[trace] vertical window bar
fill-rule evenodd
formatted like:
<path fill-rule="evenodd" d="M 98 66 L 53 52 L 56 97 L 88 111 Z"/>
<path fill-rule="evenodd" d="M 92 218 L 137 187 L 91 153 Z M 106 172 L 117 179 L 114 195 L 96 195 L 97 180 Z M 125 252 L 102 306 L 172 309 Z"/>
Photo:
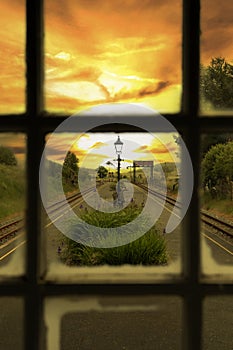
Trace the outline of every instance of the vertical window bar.
<path fill-rule="evenodd" d="M 39 292 L 38 280 L 39 268 L 38 244 L 40 235 L 39 212 L 39 193 L 38 189 L 39 169 L 40 156 L 42 147 L 42 143 L 39 132 L 39 122 L 40 114 L 43 109 L 43 14 L 43 0 L 31 1 L 33 0 L 26 0 L 26 19 L 27 23 L 26 46 L 27 78 L 27 100 L 26 104 L 28 121 L 27 136 L 27 182 L 28 186 L 27 195 L 27 239 L 26 262 L 27 282 L 28 286 L 27 293 L 25 300 L 25 349 L 30 350 L 39 350 L 41 308 L 41 300 Z"/>
<path fill-rule="evenodd" d="M 27 74 L 27 95 L 26 99 L 27 103 L 26 109 L 27 113 L 30 117 L 34 117 L 39 116 L 39 114 L 43 109 L 44 105 L 43 100 L 44 100 L 43 87 L 44 78 L 43 65 L 43 50 L 44 46 L 43 43 L 44 33 L 43 4 L 44 0 L 38 0 L 34 2 L 30 0 L 27 0 L 26 15 L 27 24 L 26 37 L 26 58 L 27 68 L 26 66 Z"/>
<path fill-rule="evenodd" d="M 183 0 L 183 81 L 182 102 L 182 106 L 183 112 L 187 115 L 189 119 L 193 116 L 198 116 L 199 104 L 199 71 L 200 49 L 199 47 L 200 43 L 200 0 Z"/>
<path fill-rule="evenodd" d="M 199 154 L 200 132 L 198 116 L 199 106 L 199 48 L 200 40 L 199 36 L 200 32 L 200 0 L 183 0 L 183 89 L 182 104 L 183 112 L 187 120 L 187 131 L 185 135 L 185 140 L 193 162 L 194 176 L 194 188 L 193 195 L 189 211 L 188 223 L 186 227 L 186 233 L 183 238 L 184 240 L 184 259 L 183 264 L 185 277 L 189 283 L 190 291 L 185 295 L 184 306 L 184 322 L 183 349 L 196 350 L 201 349 L 201 322 L 202 318 L 201 311 L 201 297 L 199 280 L 200 268 L 200 238 L 199 211 L 198 188 L 199 164 Z"/>

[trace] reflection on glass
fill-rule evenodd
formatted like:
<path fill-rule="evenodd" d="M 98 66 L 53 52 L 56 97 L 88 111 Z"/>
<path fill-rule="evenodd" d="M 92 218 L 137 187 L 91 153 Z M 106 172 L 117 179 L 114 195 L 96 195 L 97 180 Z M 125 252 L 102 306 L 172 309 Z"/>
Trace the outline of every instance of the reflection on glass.
<path fill-rule="evenodd" d="M 73 350 L 78 349 L 82 350 L 97 349 L 95 350 L 110 349 L 114 350 L 125 349 L 132 350 L 139 349 L 154 350 L 155 348 L 181 350 L 182 323 L 182 301 L 176 297 L 132 297 L 123 296 L 125 297 L 83 298 L 77 300 L 70 298 L 47 299 L 45 305 L 45 322 L 48 330 L 47 335 L 47 350 L 57 349 L 66 350 Z"/>
<path fill-rule="evenodd" d="M 202 136 L 201 186 L 200 192 L 202 205 L 201 219 L 202 217 L 202 236 L 203 240 L 202 253 L 203 271 L 206 273 L 216 274 L 217 273 L 232 275 L 233 257 L 233 178 L 233 134 L 228 133 L 226 134 L 207 134 Z"/>
<path fill-rule="evenodd" d="M 52 272 L 66 279 L 74 270 L 67 267 L 73 266 L 79 267 L 78 271 L 83 267 L 88 266 L 92 267 L 104 265 L 118 266 L 126 264 L 158 267 L 169 272 L 180 272 L 181 258 L 181 228 L 178 222 L 170 234 L 165 231 L 172 211 L 176 212 L 175 217 L 179 218 L 179 208 L 175 208 L 175 201 L 180 198 L 179 186 L 181 162 L 179 140 L 178 133 L 123 133 L 118 136 L 114 133 L 90 133 L 86 134 L 64 133 L 59 133 L 55 135 L 48 135 L 46 146 L 46 158 L 43 163 L 41 177 L 41 195 L 46 212 L 44 224 L 45 230 L 47 258 L 48 264 L 54 267 Z M 55 262 L 62 262 L 64 268 L 53 266 Z M 118 155 L 118 142 L 123 148 Z"/>
<path fill-rule="evenodd" d="M 231 46 L 233 31 L 233 5 L 232 1 L 224 0 L 220 2 L 217 0 L 201 0 L 201 64 L 200 81 L 201 113 L 212 114 L 221 111 L 233 111 L 233 57 Z"/>
<path fill-rule="evenodd" d="M 25 205 L 26 190 L 25 175 L 25 135 L 16 133 L 2 133 L 0 136 L 0 276 L 9 276 L 22 274 L 24 270 L 23 253 L 25 245 L 25 231 L 24 227 Z"/>
<path fill-rule="evenodd" d="M 217 297 L 210 297 L 206 298 L 204 302 L 203 315 L 203 350 L 209 350 L 207 349 L 216 350 L 227 350 L 232 348 L 233 331 L 232 322 L 233 298 L 232 296 L 219 296 Z"/>
<path fill-rule="evenodd" d="M 181 25 L 182 9 L 180 0 L 173 0 L 166 4 L 162 2 L 114 1 L 108 2 L 101 0 L 93 2 L 68 0 L 64 3 L 52 0 L 47 0 L 45 12 L 46 28 L 45 54 L 46 72 L 46 106 L 49 111 L 74 112 L 94 105 L 117 102 L 137 102 L 142 103 L 164 112 L 177 112 L 180 108 L 181 84 Z"/>
<path fill-rule="evenodd" d="M 6 350 L 13 350 L 11 349 L 23 350 L 24 326 L 23 308 L 24 308 L 22 299 L 10 297 L 0 297 L 0 326 L 1 324 L 0 331 L 0 348 Z"/>
<path fill-rule="evenodd" d="M 5 0 L 1 0 L 0 4 L 1 18 L 0 34 L 1 40 L 1 49 L 0 64 L 1 68 L 0 73 L 1 86 L 0 101 L 0 113 L 14 113 L 23 112 L 25 109 L 25 31 L 25 1 L 23 0 L 18 1 L 16 0 L 11 1 Z"/>

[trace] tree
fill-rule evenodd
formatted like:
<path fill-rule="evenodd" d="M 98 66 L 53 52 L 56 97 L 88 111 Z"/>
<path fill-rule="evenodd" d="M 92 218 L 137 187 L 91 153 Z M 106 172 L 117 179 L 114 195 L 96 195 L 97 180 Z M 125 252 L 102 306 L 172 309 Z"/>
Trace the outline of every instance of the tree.
<path fill-rule="evenodd" d="M 78 182 L 78 163 L 79 161 L 75 154 L 72 152 L 68 151 L 68 152 L 64 161 L 63 166 L 62 172 L 63 178 L 66 182 L 67 184 L 68 182 L 74 185 L 76 185 Z"/>
<path fill-rule="evenodd" d="M 222 144 L 227 143 L 227 142 L 232 140 L 232 137 L 233 135 L 229 133 L 219 134 L 219 133 L 217 134 L 206 134 L 202 135 L 201 141 L 201 145 L 202 157 L 204 157 L 206 153 L 210 150 L 211 147 L 217 144 Z"/>
<path fill-rule="evenodd" d="M 97 171 L 99 178 L 105 178 L 107 176 L 108 172 L 108 170 L 103 166 L 99 166 L 99 169 L 98 167 Z"/>
<path fill-rule="evenodd" d="M 0 146 L 0 164 L 8 165 L 13 166 L 17 165 L 17 161 L 15 156 L 12 150 L 6 147 L 2 146 Z"/>
<path fill-rule="evenodd" d="M 210 65 L 206 67 L 204 66 L 201 67 L 200 86 L 200 91 L 202 99 L 206 102 L 210 102 L 214 108 L 218 109 L 222 109 L 233 108 L 233 65 L 225 61 L 225 59 L 221 57 L 212 58 Z"/>
<path fill-rule="evenodd" d="M 204 157 L 202 164 L 202 181 L 204 188 L 207 188 L 213 195 L 217 195 L 221 197 L 226 197 L 231 191 L 231 183 L 233 180 L 233 141 L 230 141 L 224 144 L 218 144 L 211 147 Z"/>

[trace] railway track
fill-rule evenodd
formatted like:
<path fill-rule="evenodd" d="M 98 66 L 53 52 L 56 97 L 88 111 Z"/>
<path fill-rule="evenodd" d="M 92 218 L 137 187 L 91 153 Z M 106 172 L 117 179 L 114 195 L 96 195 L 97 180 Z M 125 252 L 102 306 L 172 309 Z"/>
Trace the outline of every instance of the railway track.
<path fill-rule="evenodd" d="M 18 217 L 16 218 L 8 221 L 1 224 L 0 225 L 0 248 L 7 243 L 9 243 L 21 233 L 22 233 L 24 228 L 25 228 L 24 219 L 23 217 Z M 64 207 L 66 204 L 66 200 L 62 200 L 48 206 L 47 209 L 50 214 L 54 214 L 57 215 L 57 213 L 61 212 Z M 70 204 L 76 201 L 82 197 L 82 193 L 76 193 L 67 197 L 67 200 Z M 91 188 L 86 190 L 83 194 L 87 194 L 93 190 L 93 188 Z"/>
<path fill-rule="evenodd" d="M 65 207 L 67 200 L 69 204 L 70 204 L 81 198 L 83 194 L 87 194 L 94 190 L 94 188 L 90 188 L 81 193 L 79 192 L 71 195 L 66 198 L 66 201 L 65 199 L 57 202 L 50 205 L 46 208 L 47 212 L 50 214 L 56 213 L 63 209 Z"/>
<path fill-rule="evenodd" d="M 211 229 L 212 233 L 220 235 L 229 239 L 227 240 L 233 240 L 233 223 L 227 222 L 214 216 L 209 214 L 202 210 L 201 215 L 201 220 L 207 227 Z M 0 224 L 0 249 L 4 246 L 12 241 L 22 233 L 24 229 L 24 221 L 23 217 L 17 217 L 17 218 L 7 222 Z M 55 218 L 61 213 L 66 203 L 66 200 L 62 200 L 46 207 L 50 214 L 54 215 Z M 151 194 L 159 199 L 166 200 L 166 204 L 167 203 L 173 206 L 175 205 L 179 208 L 181 207 L 181 203 L 176 203 L 175 199 L 171 197 L 163 195 L 162 193 L 154 190 L 149 190 Z M 76 193 L 67 197 L 67 201 L 71 204 L 78 200 L 82 197 L 82 193 Z M 146 191 L 148 190 L 145 185 L 136 185 Z M 85 194 L 86 194 L 94 190 L 91 188 L 86 190 Z"/>
<path fill-rule="evenodd" d="M 233 223 L 225 221 L 210 214 L 205 212 L 204 210 L 201 210 L 201 219 L 204 224 L 213 231 L 214 229 L 215 233 L 219 233 L 230 239 L 233 239 Z M 158 198 L 167 200 L 166 201 L 166 202 L 174 206 L 175 204 L 178 208 L 182 207 L 180 202 L 176 203 L 176 201 L 173 197 L 166 196 L 161 193 L 154 190 L 149 190 L 149 194 L 150 193 Z M 146 186 L 137 184 L 137 186 L 145 190 L 146 191 L 148 191 L 148 188 Z"/>
<path fill-rule="evenodd" d="M 232 239 L 233 237 L 233 224 L 224 220 L 218 218 L 213 216 L 208 213 L 207 213 L 202 210 L 202 214 L 201 216 L 202 222 L 203 222 L 209 227 L 213 229 L 227 237 Z"/>
<path fill-rule="evenodd" d="M 18 218 L 10 220 L 10 221 L 3 223 L 0 227 L 0 246 L 10 240 L 11 240 L 16 237 L 17 234 L 23 230 L 24 224 L 24 220 L 22 217 L 18 217 Z"/>

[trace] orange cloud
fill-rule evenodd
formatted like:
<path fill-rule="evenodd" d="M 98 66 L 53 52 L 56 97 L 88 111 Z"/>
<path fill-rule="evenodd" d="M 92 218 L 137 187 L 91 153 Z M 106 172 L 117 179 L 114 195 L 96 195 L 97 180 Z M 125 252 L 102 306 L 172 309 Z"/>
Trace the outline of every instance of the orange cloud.
<path fill-rule="evenodd" d="M 98 0 L 93 4 L 81 0 L 76 7 L 72 1 L 61 1 L 58 7 L 54 1 L 46 1 L 47 16 L 46 25 L 47 30 L 46 41 L 46 62 L 47 66 L 46 85 L 49 90 L 49 94 L 46 102 L 49 109 L 60 109 L 54 102 L 53 95 L 59 95 L 58 88 L 64 103 L 63 110 L 73 109 L 74 103 L 68 99 L 72 96 L 79 106 L 113 102 L 132 101 L 141 101 L 150 96 L 157 96 L 168 87 L 180 84 L 181 80 L 180 68 L 181 64 L 181 21 L 180 0 L 174 0 L 173 14 L 174 16 L 172 21 L 168 11 L 169 5 L 162 2 L 147 1 L 140 4 L 134 1 L 120 1 L 108 3 L 102 0 Z M 83 86 L 84 82 L 92 83 L 92 85 L 86 85 L 85 97 L 80 98 L 79 86 Z M 66 83 L 77 82 L 76 88 L 70 84 L 70 94 L 65 93 Z M 171 50 L 176 59 L 172 59 Z M 179 98 L 176 104 L 176 109 L 179 104 Z M 63 100 L 68 96 L 67 103 Z"/>
<path fill-rule="evenodd" d="M 92 149 L 97 148 L 101 148 L 103 146 L 107 145 L 107 143 L 101 142 L 100 141 L 95 143 L 89 148 Z"/>

